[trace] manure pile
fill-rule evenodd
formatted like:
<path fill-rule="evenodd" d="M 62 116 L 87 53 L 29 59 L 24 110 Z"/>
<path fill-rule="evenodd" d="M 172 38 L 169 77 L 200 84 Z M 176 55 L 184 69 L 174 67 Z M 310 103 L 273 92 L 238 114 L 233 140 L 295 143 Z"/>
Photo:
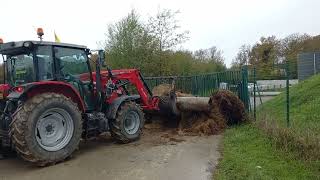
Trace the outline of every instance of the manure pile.
<path fill-rule="evenodd" d="M 221 133 L 226 127 L 231 125 L 236 124 L 243 122 L 247 119 L 244 105 L 240 99 L 235 94 L 230 91 L 224 90 L 216 90 L 210 97 L 207 107 L 203 107 L 203 104 L 199 105 L 199 107 L 192 107 L 193 109 L 197 109 L 197 111 L 181 111 L 180 115 L 175 117 L 170 116 L 164 118 L 162 125 L 162 129 L 169 128 L 176 128 L 176 132 L 182 135 L 212 135 Z M 152 91 L 154 95 L 159 96 L 167 96 L 171 89 L 171 85 L 165 84 L 157 86 Z M 177 97 L 192 97 L 191 94 L 184 93 L 180 91 L 176 91 Z M 197 106 L 197 103 L 192 105 Z M 202 109 L 199 110 L 200 106 Z"/>

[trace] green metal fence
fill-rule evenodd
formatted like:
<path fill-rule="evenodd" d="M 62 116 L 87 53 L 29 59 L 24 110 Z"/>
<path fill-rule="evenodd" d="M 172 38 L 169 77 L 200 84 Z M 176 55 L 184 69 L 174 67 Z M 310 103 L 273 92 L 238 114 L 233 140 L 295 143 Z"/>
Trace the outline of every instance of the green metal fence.
<path fill-rule="evenodd" d="M 145 79 L 148 85 L 151 89 L 161 84 L 170 84 L 174 81 L 176 89 L 188 93 L 198 96 L 210 96 L 215 90 L 220 89 L 226 89 L 231 91 L 238 95 L 244 103 L 247 110 L 250 110 L 250 100 L 248 90 L 248 71 L 246 67 L 245 67 L 240 70 L 229 71 L 207 74 L 202 75 L 186 76 L 177 76 L 155 77 L 146 77 Z"/>

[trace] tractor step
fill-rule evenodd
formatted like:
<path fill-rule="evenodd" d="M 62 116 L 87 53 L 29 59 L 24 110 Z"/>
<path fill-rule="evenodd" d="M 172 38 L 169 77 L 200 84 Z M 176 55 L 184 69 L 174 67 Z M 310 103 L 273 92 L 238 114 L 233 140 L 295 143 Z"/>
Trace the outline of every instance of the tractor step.
<path fill-rule="evenodd" d="M 11 158 L 16 157 L 16 153 L 14 151 L 6 152 L 1 152 L 0 150 L 0 160 L 3 160 Z"/>
<path fill-rule="evenodd" d="M 0 145 L 0 160 L 2 160 L 7 159 L 12 157 L 16 157 L 16 152 L 14 151 L 10 148 L 6 147 L 1 147 Z"/>
<path fill-rule="evenodd" d="M 84 126 L 85 131 L 83 133 L 83 137 L 84 139 L 88 139 L 93 137 L 97 137 L 100 134 L 109 130 L 108 120 L 105 116 L 104 113 L 96 112 L 92 112 L 94 113 L 86 113 L 84 116 L 85 119 Z"/>
<path fill-rule="evenodd" d="M 4 155 L 0 154 L 0 160 L 2 160 L 6 159 Z"/>
<path fill-rule="evenodd" d="M 5 156 L 3 152 L 2 151 L 1 146 L 0 148 L 0 160 L 6 159 L 5 158 Z"/>
<path fill-rule="evenodd" d="M 12 150 L 11 145 L 11 140 L 10 140 L 8 131 L 2 130 L 0 128 L 0 160 L 7 159 L 11 157 L 15 157 L 16 153 Z"/>
<path fill-rule="evenodd" d="M 11 147 L 11 141 L 9 137 L 9 132 L 4 130 L 1 130 L 0 128 L 0 148 L 3 147 L 7 147 L 5 148 L 10 147 Z"/>

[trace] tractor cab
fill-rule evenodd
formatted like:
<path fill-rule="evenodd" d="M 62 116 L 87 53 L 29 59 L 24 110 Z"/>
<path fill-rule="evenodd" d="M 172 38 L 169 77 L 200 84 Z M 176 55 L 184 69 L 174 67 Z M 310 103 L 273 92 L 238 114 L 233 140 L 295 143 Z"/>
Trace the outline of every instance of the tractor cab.
<path fill-rule="evenodd" d="M 90 64 L 88 57 L 90 51 L 84 46 L 61 43 L 38 41 L 20 41 L 18 42 L 11 42 L 0 44 L 0 54 L 2 54 L 4 59 L 4 83 L 0 89 L 4 97 L 9 94 L 9 89 L 5 88 L 11 87 L 11 89 L 17 87 L 22 87 L 36 82 L 53 81 L 65 82 L 71 84 L 79 93 L 81 97 L 83 97 L 86 109 L 90 110 L 94 108 L 93 91 L 92 92 L 93 85 Z"/>

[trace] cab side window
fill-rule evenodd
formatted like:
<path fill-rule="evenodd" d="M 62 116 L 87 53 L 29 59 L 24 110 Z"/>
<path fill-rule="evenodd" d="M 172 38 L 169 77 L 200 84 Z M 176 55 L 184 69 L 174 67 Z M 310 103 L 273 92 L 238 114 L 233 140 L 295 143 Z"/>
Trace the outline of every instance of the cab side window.
<path fill-rule="evenodd" d="M 55 54 L 55 58 L 58 59 L 58 60 L 60 64 L 60 72 L 64 75 L 68 74 L 73 75 L 77 75 L 89 72 L 87 61 L 87 56 L 84 50 L 79 49 L 75 49 L 62 47 L 55 47 L 54 50 Z"/>
<path fill-rule="evenodd" d="M 53 79 L 53 72 L 54 66 L 52 54 L 52 47 L 50 46 L 38 46 L 36 53 L 38 66 L 38 72 L 39 80 L 48 80 Z"/>

